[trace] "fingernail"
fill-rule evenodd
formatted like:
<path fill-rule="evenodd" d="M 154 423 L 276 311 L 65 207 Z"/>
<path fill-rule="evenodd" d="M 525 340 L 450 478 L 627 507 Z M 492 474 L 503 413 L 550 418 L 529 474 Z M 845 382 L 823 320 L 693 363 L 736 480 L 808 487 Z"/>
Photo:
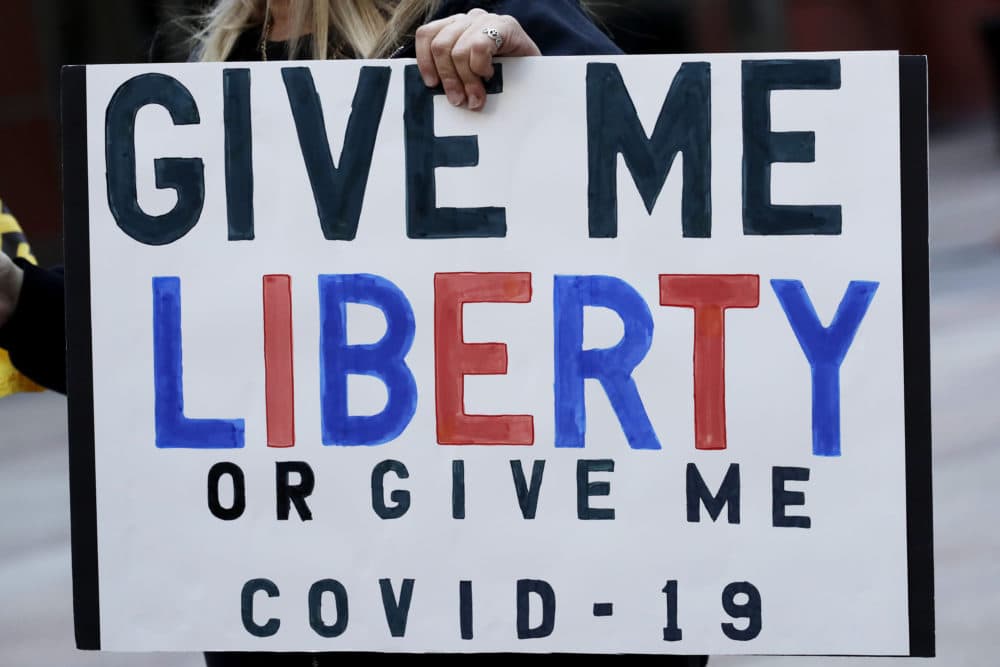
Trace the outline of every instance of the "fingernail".
<path fill-rule="evenodd" d="M 483 102 L 482 98 L 477 95 L 469 95 L 469 109 L 477 109 L 481 107 Z"/>
<path fill-rule="evenodd" d="M 424 75 L 423 80 L 426 87 L 432 88 L 437 85 L 437 81 L 428 75 Z"/>
<path fill-rule="evenodd" d="M 456 92 L 452 91 L 447 93 L 447 98 L 450 104 L 454 106 L 461 106 L 464 100 L 464 96 L 460 92 Z"/>

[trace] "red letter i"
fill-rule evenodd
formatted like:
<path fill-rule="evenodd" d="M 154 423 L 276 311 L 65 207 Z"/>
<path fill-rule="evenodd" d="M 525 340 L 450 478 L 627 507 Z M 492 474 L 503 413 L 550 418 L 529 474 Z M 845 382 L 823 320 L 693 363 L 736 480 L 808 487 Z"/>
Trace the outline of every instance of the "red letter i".
<path fill-rule="evenodd" d="M 265 275 L 263 279 L 264 352 L 265 364 L 267 440 L 268 447 L 281 448 L 291 447 L 295 445 L 294 424 L 293 349 L 292 335 L 293 331 L 291 305 L 291 278 L 287 275 Z"/>

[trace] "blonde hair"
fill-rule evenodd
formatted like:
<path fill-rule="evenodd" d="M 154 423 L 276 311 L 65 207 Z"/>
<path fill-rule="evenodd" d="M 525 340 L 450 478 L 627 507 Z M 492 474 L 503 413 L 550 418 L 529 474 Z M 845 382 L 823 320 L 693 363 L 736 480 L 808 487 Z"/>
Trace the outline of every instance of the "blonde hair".
<path fill-rule="evenodd" d="M 429 17 L 438 9 L 441 0 L 291 0 L 291 19 L 293 39 L 289 42 L 289 56 L 296 56 L 301 46 L 302 36 L 311 35 L 311 57 L 316 60 L 343 57 L 345 53 L 361 58 L 386 58 Z M 264 25 L 267 0 L 220 0 L 203 15 L 195 37 L 197 61 L 225 61 L 242 33 L 251 27 Z"/>

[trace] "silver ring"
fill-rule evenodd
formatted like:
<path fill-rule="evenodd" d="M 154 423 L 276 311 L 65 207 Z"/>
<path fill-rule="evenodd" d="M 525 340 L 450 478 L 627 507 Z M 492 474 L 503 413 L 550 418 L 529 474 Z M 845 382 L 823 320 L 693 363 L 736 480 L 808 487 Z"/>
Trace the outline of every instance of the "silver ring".
<path fill-rule="evenodd" d="M 500 32 L 495 27 L 489 26 L 483 28 L 482 33 L 486 35 L 493 40 L 498 51 L 501 49 L 504 43 L 504 39 Z"/>

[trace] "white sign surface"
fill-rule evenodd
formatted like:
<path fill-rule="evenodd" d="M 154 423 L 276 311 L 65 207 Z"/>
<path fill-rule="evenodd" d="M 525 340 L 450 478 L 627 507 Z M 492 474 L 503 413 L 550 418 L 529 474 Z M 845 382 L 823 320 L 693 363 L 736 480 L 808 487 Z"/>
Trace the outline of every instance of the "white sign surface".
<path fill-rule="evenodd" d="M 503 63 L 502 87 L 482 114 L 458 109 L 407 81 L 407 61 L 92 67 L 87 72 L 96 513 L 101 647 L 114 650 L 906 654 L 909 646 L 903 379 L 898 56 L 894 52 L 524 59 Z"/>

